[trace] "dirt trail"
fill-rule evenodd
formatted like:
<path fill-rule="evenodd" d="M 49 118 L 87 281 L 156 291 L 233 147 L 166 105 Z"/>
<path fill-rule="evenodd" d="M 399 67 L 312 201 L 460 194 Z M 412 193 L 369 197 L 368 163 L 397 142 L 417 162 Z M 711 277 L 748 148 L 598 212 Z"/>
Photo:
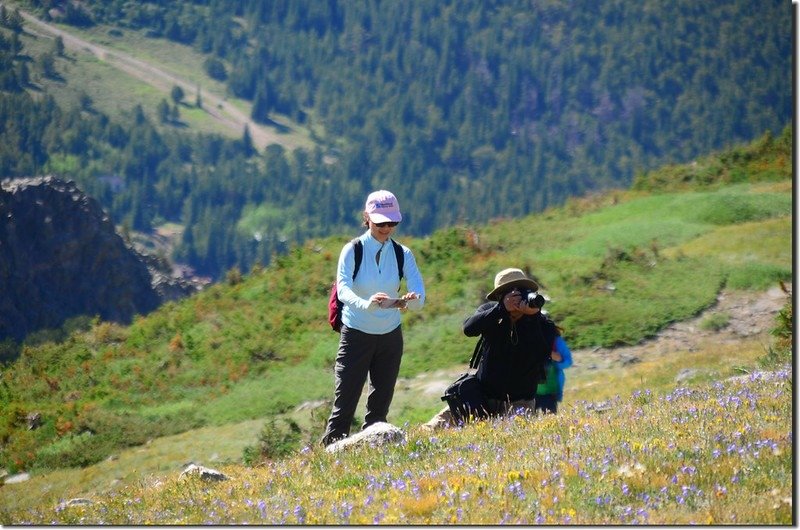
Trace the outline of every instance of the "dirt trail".
<path fill-rule="evenodd" d="M 43 21 L 26 12 L 20 11 L 24 19 L 49 35 L 62 37 L 66 48 L 73 51 L 89 52 L 99 59 L 135 78 L 140 79 L 168 95 L 174 86 L 179 86 L 187 93 L 191 93 L 197 88 L 194 84 L 158 67 L 125 54 L 89 42 Z M 253 143 L 259 150 L 270 144 L 280 144 L 289 149 L 296 147 L 284 137 L 258 124 L 224 98 L 204 90 L 203 95 L 203 110 L 220 123 L 238 134 L 242 134 L 246 124 L 249 128 Z"/>
<path fill-rule="evenodd" d="M 695 318 L 670 325 L 653 338 L 632 346 L 572 350 L 574 363 L 570 371 L 586 371 L 607 369 L 627 365 L 680 351 L 694 351 L 709 343 L 724 344 L 740 342 L 745 339 L 761 339 L 766 347 L 769 343 L 769 330 L 774 327 L 776 316 L 787 300 L 787 295 L 777 286 L 765 292 L 722 292 L 717 299 L 717 303 Z M 420 375 L 400 382 L 405 389 L 440 396 L 448 384 L 464 371 L 465 366 Z M 700 325 L 705 319 L 716 314 L 729 316 L 728 325 L 718 331 L 702 329 Z"/>

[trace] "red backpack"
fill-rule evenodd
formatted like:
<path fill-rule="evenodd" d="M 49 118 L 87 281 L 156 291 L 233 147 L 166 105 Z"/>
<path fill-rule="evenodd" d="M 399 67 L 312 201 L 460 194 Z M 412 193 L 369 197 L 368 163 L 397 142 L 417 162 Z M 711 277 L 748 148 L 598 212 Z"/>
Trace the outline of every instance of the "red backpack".
<path fill-rule="evenodd" d="M 341 316 L 344 303 L 338 299 L 337 283 L 334 279 L 331 289 L 328 306 L 328 320 L 332 329 L 337 332 L 341 332 L 342 321 Z M 359 270 L 363 255 L 363 243 L 357 238 L 352 241 L 354 252 L 354 270 L 352 278 L 354 280 Z M 404 256 L 402 246 L 391 239 L 393 245 L 398 265 L 399 277 L 401 281 L 404 274 L 403 268 L 404 262 Z"/>

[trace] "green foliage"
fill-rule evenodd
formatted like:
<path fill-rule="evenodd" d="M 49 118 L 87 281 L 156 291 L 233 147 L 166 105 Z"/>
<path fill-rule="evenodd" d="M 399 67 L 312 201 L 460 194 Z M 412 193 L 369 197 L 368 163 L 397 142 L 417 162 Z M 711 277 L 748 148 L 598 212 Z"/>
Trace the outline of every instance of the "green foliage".
<path fill-rule="evenodd" d="M 20 345 L 12 339 L 8 338 L 0 341 L 0 364 L 11 361 L 19 357 L 21 349 Z"/>
<path fill-rule="evenodd" d="M 770 287 L 781 281 L 790 281 L 792 277 L 791 271 L 785 267 L 772 264 L 754 263 L 748 263 L 741 266 L 733 268 L 729 274 L 727 282 L 728 287 L 735 289 L 739 289 L 762 290 Z"/>
<path fill-rule="evenodd" d="M 179 416 L 147 417 L 135 414 L 106 411 L 97 409 L 78 416 L 70 433 L 58 438 L 55 442 L 41 448 L 36 454 L 32 465 L 33 469 L 55 469 L 69 467 L 83 467 L 101 461 L 122 448 L 141 445 L 155 438 L 186 431 L 199 426 L 196 416 L 183 410 Z"/>
<path fill-rule="evenodd" d="M 234 267 L 227 272 L 225 278 L 226 283 L 232 286 L 240 284 L 242 281 L 242 276 L 241 272 L 238 267 Z"/>
<path fill-rule="evenodd" d="M 731 316 L 727 313 L 716 313 L 704 319 L 700 324 L 701 329 L 709 331 L 719 331 L 729 325 Z"/>
<path fill-rule="evenodd" d="M 663 191 L 713 186 L 732 183 L 783 180 L 792 174 L 792 132 L 787 125 L 776 139 L 769 131 L 749 145 L 731 148 L 720 154 L 705 156 L 687 165 L 673 165 L 637 175 L 632 186 L 633 190 Z"/>
<path fill-rule="evenodd" d="M 724 273 L 717 263 L 700 260 L 661 261 L 656 263 L 632 260 L 628 252 L 616 252 L 602 263 L 598 272 L 589 278 L 579 277 L 567 291 L 570 300 L 582 300 L 581 304 L 559 305 L 552 313 L 565 329 L 570 345 L 575 347 L 608 346 L 637 343 L 644 336 L 652 336 L 662 328 L 665 322 L 685 320 L 713 303 L 724 281 Z"/>
<path fill-rule="evenodd" d="M 786 195 L 774 194 L 765 194 L 754 196 L 750 196 L 733 193 L 729 194 L 719 193 L 712 196 L 699 195 L 698 199 L 705 200 L 703 207 L 695 210 L 696 220 L 700 222 L 721 225 L 731 225 L 773 217 L 778 213 L 791 211 L 791 202 Z"/>
<path fill-rule="evenodd" d="M 792 294 L 782 282 L 781 286 L 787 295 L 787 299 L 786 303 L 776 317 L 775 327 L 771 330 L 771 334 L 775 337 L 774 343 L 769 346 L 767 353 L 760 361 L 762 365 L 771 368 L 793 362 L 793 303 Z"/>
<path fill-rule="evenodd" d="M 243 463 L 248 466 L 254 466 L 269 461 L 278 459 L 296 451 L 301 438 L 302 431 L 297 423 L 290 419 L 282 418 L 278 421 L 271 419 L 267 422 L 258 436 L 258 442 L 256 446 L 249 446 L 244 449 L 243 456 Z"/>
<path fill-rule="evenodd" d="M 179 85 L 174 85 L 170 92 L 170 96 L 172 100 L 176 105 L 182 103 L 185 96 L 183 89 Z"/>
<path fill-rule="evenodd" d="M 83 467 L 97 462 L 108 455 L 113 448 L 104 440 L 94 438 L 92 433 L 87 430 L 79 434 L 70 434 L 47 446 L 37 451 L 35 459 L 37 468 L 52 469 L 75 467 Z"/>

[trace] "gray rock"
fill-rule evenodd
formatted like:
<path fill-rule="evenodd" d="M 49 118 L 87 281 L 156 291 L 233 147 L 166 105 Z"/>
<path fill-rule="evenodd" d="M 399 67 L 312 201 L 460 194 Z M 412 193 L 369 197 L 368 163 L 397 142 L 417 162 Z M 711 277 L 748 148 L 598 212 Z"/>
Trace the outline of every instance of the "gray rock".
<path fill-rule="evenodd" d="M 207 481 L 223 481 L 228 480 L 228 477 L 219 471 L 196 464 L 189 464 L 181 474 L 179 478 L 187 478 L 197 476 L 202 480 Z"/>
<path fill-rule="evenodd" d="M 391 424 L 383 422 L 379 422 L 369 426 L 368 428 L 356 434 L 333 443 L 326 447 L 326 451 L 330 453 L 334 453 L 349 447 L 369 445 L 378 446 L 390 443 L 400 443 L 405 440 L 406 432 Z"/>
<path fill-rule="evenodd" d="M 30 412 L 26 417 L 27 425 L 29 430 L 34 430 L 42 425 L 42 417 L 41 413 L 37 412 Z"/>
<path fill-rule="evenodd" d="M 89 506 L 95 503 L 94 501 L 84 498 L 76 498 L 70 500 L 59 503 L 56 507 L 56 511 L 62 511 L 69 508 L 81 506 Z"/>
<path fill-rule="evenodd" d="M 328 399 L 320 399 L 322 400 L 308 401 L 304 402 L 295 408 L 296 411 L 311 410 L 315 410 L 323 407 L 328 408 L 331 406 L 331 401 Z"/>
<path fill-rule="evenodd" d="M 675 379 L 677 383 L 682 383 L 694 377 L 699 373 L 697 369 L 686 368 L 681 370 L 678 374 Z"/>
<path fill-rule="evenodd" d="M 745 384 L 743 385 L 758 383 L 771 382 L 779 384 L 782 384 L 790 379 L 792 374 L 791 367 L 788 366 L 782 369 L 773 371 L 756 371 L 738 376 L 731 376 L 725 380 L 737 384 Z"/>
<path fill-rule="evenodd" d="M 21 483 L 29 480 L 31 476 L 27 473 L 20 473 L 13 475 L 9 476 L 4 479 L 4 484 L 12 484 Z"/>
<path fill-rule="evenodd" d="M 622 366 L 627 366 L 641 362 L 641 359 L 636 355 L 625 353 L 619 355 L 619 361 Z"/>

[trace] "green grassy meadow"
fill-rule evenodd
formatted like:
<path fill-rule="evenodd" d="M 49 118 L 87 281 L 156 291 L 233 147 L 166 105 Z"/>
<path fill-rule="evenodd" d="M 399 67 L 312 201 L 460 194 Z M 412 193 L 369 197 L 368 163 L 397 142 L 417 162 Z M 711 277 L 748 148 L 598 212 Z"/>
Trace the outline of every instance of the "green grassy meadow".
<path fill-rule="evenodd" d="M 209 523 L 402 524 L 540 523 L 557 524 L 788 524 L 792 518 L 791 497 L 791 353 L 776 356 L 762 338 L 737 345 L 704 344 L 700 350 L 645 361 L 620 370 L 573 370 L 560 414 L 555 418 L 516 418 L 432 435 L 417 428 L 443 405 L 437 396 L 420 390 L 428 383 L 451 376 L 466 365 L 474 343 L 461 334 L 461 324 L 491 289 L 495 271 L 510 265 L 533 273 L 551 299 L 547 307 L 573 350 L 637 344 L 675 322 L 688 320 L 714 304 L 719 292 L 761 291 L 792 279 L 792 234 L 791 131 L 781 135 L 691 165 L 663 169 L 683 184 L 674 187 L 661 171 L 640 176 L 634 188 L 585 197 L 522 219 L 502 219 L 484 226 L 458 226 L 421 238 L 396 237 L 412 248 L 425 278 L 428 301 L 423 311 L 404 315 L 405 354 L 390 422 L 408 428 L 408 440 L 399 446 L 330 456 L 314 446 L 332 394 L 332 369 L 338 338 L 326 324 L 326 302 L 343 236 L 311 241 L 244 277 L 235 274 L 188 299 L 167 304 L 127 326 L 94 321 L 56 343 L 43 333 L 30 337 L 0 376 L 0 466 L 12 473 L 30 471 L 31 481 L 0 487 L 0 521 L 4 524 L 198 524 Z M 251 468 L 242 465 L 242 450 L 256 442 L 260 429 L 274 418 L 294 419 L 303 429 L 295 455 Z M 222 469 L 234 479 L 217 485 L 177 481 L 180 466 L 191 459 Z M 718 167 L 713 181 L 686 185 L 682 175 L 699 167 Z M 54 511 L 57 502 L 80 496 L 96 500 L 92 506 Z M 24 418 L 33 411 L 42 414 L 43 426 L 29 431 Z M 756 378 L 766 356 L 771 358 L 769 381 Z M 687 366 L 695 370 L 689 381 L 675 382 Z M 597 402 L 612 407 L 599 413 Z M 299 406 L 317 401 L 316 409 Z"/>

